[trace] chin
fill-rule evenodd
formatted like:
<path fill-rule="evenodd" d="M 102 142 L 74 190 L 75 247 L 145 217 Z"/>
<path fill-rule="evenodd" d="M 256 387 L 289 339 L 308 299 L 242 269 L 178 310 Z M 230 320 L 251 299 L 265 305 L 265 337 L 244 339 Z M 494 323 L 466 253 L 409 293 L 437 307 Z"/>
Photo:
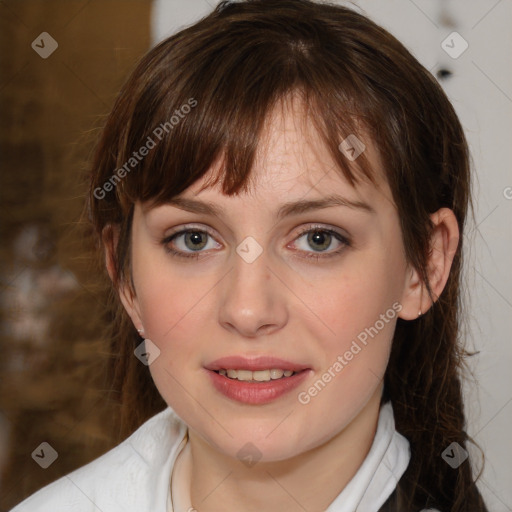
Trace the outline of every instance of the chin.
<path fill-rule="evenodd" d="M 304 432 L 301 436 L 295 429 L 291 432 L 289 424 L 287 429 L 279 429 L 284 425 L 278 426 L 282 418 L 274 418 L 270 421 L 266 420 L 258 425 L 252 420 L 251 425 L 247 425 L 247 421 L 243 422 L 232 422 L 224 426 L 234 437 L 230 437 L 224 432 L 216 431 L 213 436 L 201 432 L 202 437 L 218 450 L 228 456 L 242 461 L 247 457 L 251 460 L 263 462 L 274 462 L 286 460 L 301 454 L 305 450 L 304 439 Z"/>

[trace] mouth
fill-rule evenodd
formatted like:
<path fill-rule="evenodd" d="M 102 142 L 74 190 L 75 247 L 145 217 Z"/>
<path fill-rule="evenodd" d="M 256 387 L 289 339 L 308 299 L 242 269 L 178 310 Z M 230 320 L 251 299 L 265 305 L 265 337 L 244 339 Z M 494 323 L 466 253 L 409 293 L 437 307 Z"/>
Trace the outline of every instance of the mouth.
<path fill-rule="evenodd" d="M 229 357 L 217 360 L 205 367 L 216 390 L 229 399 L 246 404 L 259 405 L 269 403 L 289 393 L 303 382 L 311 372 L 311 368 L 304 365 L 270 357 L 247 358 L 239 357 Z"/>

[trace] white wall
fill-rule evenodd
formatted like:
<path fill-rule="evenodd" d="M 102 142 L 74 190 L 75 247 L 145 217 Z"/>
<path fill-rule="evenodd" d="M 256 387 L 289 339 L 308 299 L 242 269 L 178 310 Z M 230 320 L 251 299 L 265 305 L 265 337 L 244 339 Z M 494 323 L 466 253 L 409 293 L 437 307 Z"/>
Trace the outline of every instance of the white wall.
<path fill-rule="evenodd" d="M 475 210 L 476 224 L 469 230 L 466 242 L 471 249 L 466 265 L 471 320 L 467 337 L 469 346 L 481 352 L 470 362 L 478 385 L 467 384 L 465 390 L 468 413 L 468 431 L 482 447 L 486 455 L 486 467 L 479 485 L 491 511 L 512 511 L 512 443 L 511 438 L 512 410 L 512 346 L 510 335 L 512 328 L 512 276 L 510 258 L 512 251 L 512 175 L 511 171 L 512 121 L 512 29 L 512 2 L 507 0 L 360 0 L 351 4 L 385 27 L 407 46 L 423 65 L 434 73 L 441 67 L 449 68 L 454 75 L 441 82 L 455 107 L 467 134 L 475 163 Z M 154 40 L 157 41 L 208 14 L 217 2 L 213 0 L 154 0 L 153 23 Z M 452 31 L 457 31 L 470 46 L 455 60 L 442 49 L 441 44 Z M 457 50 L 459 42 L 448 39 L 448 44 Z"/>

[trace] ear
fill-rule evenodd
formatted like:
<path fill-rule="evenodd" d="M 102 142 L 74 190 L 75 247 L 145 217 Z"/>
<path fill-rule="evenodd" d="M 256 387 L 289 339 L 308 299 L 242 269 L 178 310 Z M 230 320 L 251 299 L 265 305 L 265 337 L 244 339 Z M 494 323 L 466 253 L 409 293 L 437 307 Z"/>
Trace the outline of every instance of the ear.
<path fill-rule="evenodd" d="M 440 296 L 447 282 L 453 260 L 456 253 L 459 241 L 459 230 L 457 220 L 452 210 L 447 208 L 442 208 L 430 216 L 433 226 L 430 242 L 430 251 L 427 264 L 428 278 L 433 297 L 429 296 L 426 286 L 416 269 L 410 269 L 410 273 L 406 280 L 402 306 L 399 317 L 408 320 L 412 320 L 425 313 Z"/>
<path fill-rule="evenodd" d="M 139 306 L 136 296 L 134 286 L 124 282 L 122 278 L 118 275 L 115 262 L 117 245 L 119 240 L 119 226 L 110 224 L 105 226 L 102 232 L 102 239 L 105 250 L 105 265 L 110 278 L 119 295 L 121 301 L 124 307 L 131 319 L 135 327 L 139 330 L 143 329 Z"/>

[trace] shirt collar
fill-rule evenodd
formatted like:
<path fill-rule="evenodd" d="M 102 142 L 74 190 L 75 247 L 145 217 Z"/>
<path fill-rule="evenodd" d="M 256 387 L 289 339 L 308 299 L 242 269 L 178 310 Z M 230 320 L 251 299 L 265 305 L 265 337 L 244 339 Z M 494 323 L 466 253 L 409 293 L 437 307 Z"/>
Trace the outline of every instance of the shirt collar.
<path fill-rule="evenodd" d="M 354 476 L 325 512 L 377 512 L 395 489 L 398 482 L 408 466 L 410 458 L 410 448 L 408 440 L 396 431 L 391 401 L 381 405 L 377 429 L 373 443 L 367 456 Z"/>

